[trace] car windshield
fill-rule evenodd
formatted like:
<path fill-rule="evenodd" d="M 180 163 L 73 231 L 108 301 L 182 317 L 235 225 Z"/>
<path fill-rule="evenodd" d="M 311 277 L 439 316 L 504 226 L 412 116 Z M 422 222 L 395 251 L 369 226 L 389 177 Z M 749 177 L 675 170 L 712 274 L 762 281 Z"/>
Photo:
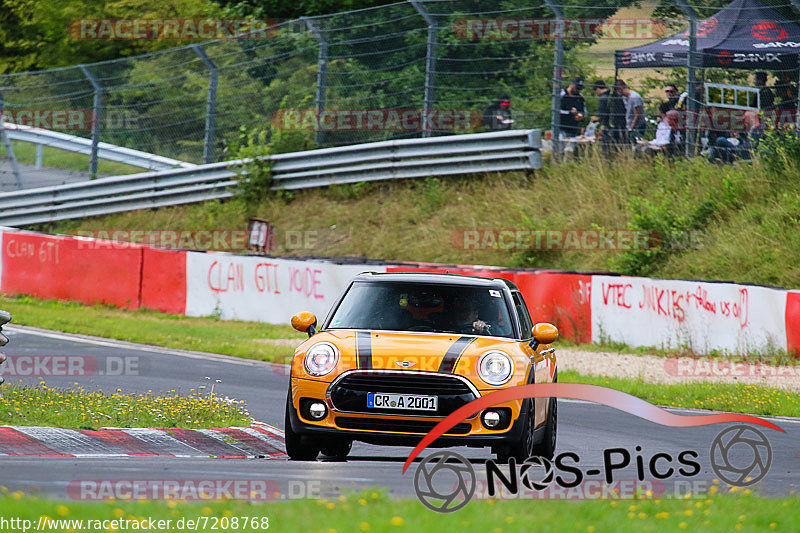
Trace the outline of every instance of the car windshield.
<path fill-rule="evenodd" d="M 336 310 L 329 324 L 329 329 L 356 329 L 433 332 L 513 337 L 513 328 L 502 290 L 484 287 L 398 282 L 356 282 L 351 287 Z"/>

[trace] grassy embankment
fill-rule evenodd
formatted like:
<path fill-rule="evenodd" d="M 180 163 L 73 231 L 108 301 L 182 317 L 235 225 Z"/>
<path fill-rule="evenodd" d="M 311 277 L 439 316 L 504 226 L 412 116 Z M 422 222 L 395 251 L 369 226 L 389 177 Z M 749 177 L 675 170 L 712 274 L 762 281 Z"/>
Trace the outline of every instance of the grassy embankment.
<path fill-rule="evenodd" d="M 275 223 L 277 230 L 277 255 L 359 256 L 396 260 L 550 268 L 586 271 L 608 271 L 665 278 L 710 279 L 800 288 L 800 264 L 795 257 L 800 246 L 800 190 L 795 179 L 800 170 L 788 167 L 778 175 L 759 164 L 711 165 L 701 160 L 619 160 L 613 164 L 591 156 L 582 162 L 549 166 L 528 176 L 521 174 L 491 175 L 463 178 L 413 180 L 335 187 L 266 196 L 257 206 L 235 200 L 127 213 L 61 223 L 49 229 L 64 233 L 80 230 L 217 229 L 245 229 L 249 216 L 261 216 Z M 624 229 L 641 229 L 664 237 L 669 245 L 643 251 L 607 250 L 511 250 L 488 246 L 464 250 L 463 230 L 488 229 L 543 230 Z M 297 234 L 286 236 L 288 231 L 303 231 L 311 238 L 297 239 Z"/>

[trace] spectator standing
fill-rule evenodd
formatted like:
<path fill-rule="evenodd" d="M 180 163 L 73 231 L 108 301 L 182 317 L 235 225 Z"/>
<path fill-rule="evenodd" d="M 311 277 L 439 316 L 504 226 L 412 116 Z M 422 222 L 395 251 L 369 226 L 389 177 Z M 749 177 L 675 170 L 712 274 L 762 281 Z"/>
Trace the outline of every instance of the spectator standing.
<path fill-rule="evenodd" d="M 678 90 L 676 85 L 672 83 L 669 83 L 664 86 L 664 89 L 667 100 L 664 102 L 666 111 L 665 112 L 670 110 L 675 109 L 679 99 Z"/>
<path fill-rule="evenodd" d="M 643 99 L 639 93 L 629 88 L 623 80 L 617 80 L 616 84 L 619 88 L 619 91 L 625 99 L 626 107 L 625 117 L 627 133 L 631 141 L 636 137 L 642 137 L 645 131 L 646 125 L 644 114 Z"/>
<path fill-rule="evenodd" d="M 561 127 L 561 133 L 566 137 L 574 137 L 581 134 L 581 122 L 584 118 L 585 114 L 585 101 L 580 92 L 583 87 L 583 80 L 580 78 L 575 78 L 561 95 L 561 105 L 560 109 Z"/>
<path fill-rule="evenodd" d="M 703 109 L 705 102 L 705 86 L 703 80 L 695 81 L 694 94 L 693 99 L 696 101 L 695 106 L 698 111 Z M 675 109 L 682 111 L 687 111 L 689 102 L 689 94 L 688 90 L 681 93 L 675 106 Z"/>
<path fill-rule="evenodd" d="M 601 128 L 602 127 L 604 131 L 610 128 L 610 92 L 603 80 L 599 79 L 594 81 L 593 88 L 598 101 L 598 116 Z"/>
<path fill-rule="evenodd" d="M 603 153 L 607 155 L 612 144 L 617 143 L 617 135 L 614 131 L 611 120 L 612 116 L 612 94 L 603 80 L 598 79 L 594 81 L 593 88 L 598 100 L 598 116 L 599 122 L 600 138 L 602 145 Z"/>
<path fill-rule="evenodd" d="M 618 145 L 625 142 L 626 122 L 625 118 L 626 112 L 626 103 L 625 98 L 620 91 L 619 84 L 615 81 L 614 87 L 609 98 L 610 100 L 610 121 L 612 133 L 612 142 Z"/>
<path fill-rule="evenodd" d="M 792 111 L 797 109 L 798 98 L 797 86 L 791 79 L 797 79 L 797 70 L 794 71 L 781 71 L 778 75 L 779 83 L 775 85 L 775 94 L 782 99 L 776 106 L 777 109 Z"/>
<path fill-rule="evenodd" d="M 775 96 L 772 90 L 766 86 L 767 78 L 767 73 L 763 71 L 757 71 L 755 74 L 755 87 L 759 89 L 760 110 L 765 111 L 770 111 L 775 109 Z"/>
<path fill-rule="evenodd" d="M 496 131 L 506 130 L 510 128 L 512 123 L 510 107 L 510 97 L 506 94 L 502 94 L 496 102 L 486 107 L 483 112 L 483 123 L 489 130 Z"/>

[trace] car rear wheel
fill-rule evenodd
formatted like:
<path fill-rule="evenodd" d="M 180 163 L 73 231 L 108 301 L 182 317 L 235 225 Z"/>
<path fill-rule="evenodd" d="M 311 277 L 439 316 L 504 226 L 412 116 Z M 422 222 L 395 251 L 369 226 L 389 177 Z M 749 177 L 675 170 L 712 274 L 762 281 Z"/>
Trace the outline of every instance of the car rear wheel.
<path fill-rule="evenodd" d="M 315 461 L 320 451 L 319 444 L 307 437 L 295 433 L 292 428 L 290 416 L 290 409 L 292 409 L 290 390 L 287 394 L 285 417 L 285 438 L 286 452 L 290 459 L 300 461 Z"/>

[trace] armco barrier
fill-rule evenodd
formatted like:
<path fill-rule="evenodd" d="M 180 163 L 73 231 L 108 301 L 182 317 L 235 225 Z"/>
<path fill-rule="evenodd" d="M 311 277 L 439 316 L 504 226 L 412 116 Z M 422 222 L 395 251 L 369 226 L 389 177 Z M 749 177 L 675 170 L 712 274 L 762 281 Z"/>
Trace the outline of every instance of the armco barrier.
<path fill-rule="evenodd" d="M 698 353 L 717 351 L 737 354 L 781 351 L 800 352 L 800 291 L 726 283 L 656 279 L 548 271 L 532 271 L 462 265 L 451 266 L 420 263 L 338 263 L 334 261 L 284 259 L 211 252 L 203 253 L 149 248 L 145 246 L 12 230 L 0 231 L 0 291 L 7 294 L 29 294 L 37 297 L 80 301 L 88 304 L 105 303 L 128 308 L 146 308 L 179 314 L 284 323 L 298 310 L 313 311 L 321 321 L 351 276 L 363 271 L 390 272 L 416 271 L 443 272 L 510 279 L 522 290 L 534 321 L 551 321 L 558 326 L 563 336 L 583 342 L 615 341 L 634 346 L 687 347 Z"/>

